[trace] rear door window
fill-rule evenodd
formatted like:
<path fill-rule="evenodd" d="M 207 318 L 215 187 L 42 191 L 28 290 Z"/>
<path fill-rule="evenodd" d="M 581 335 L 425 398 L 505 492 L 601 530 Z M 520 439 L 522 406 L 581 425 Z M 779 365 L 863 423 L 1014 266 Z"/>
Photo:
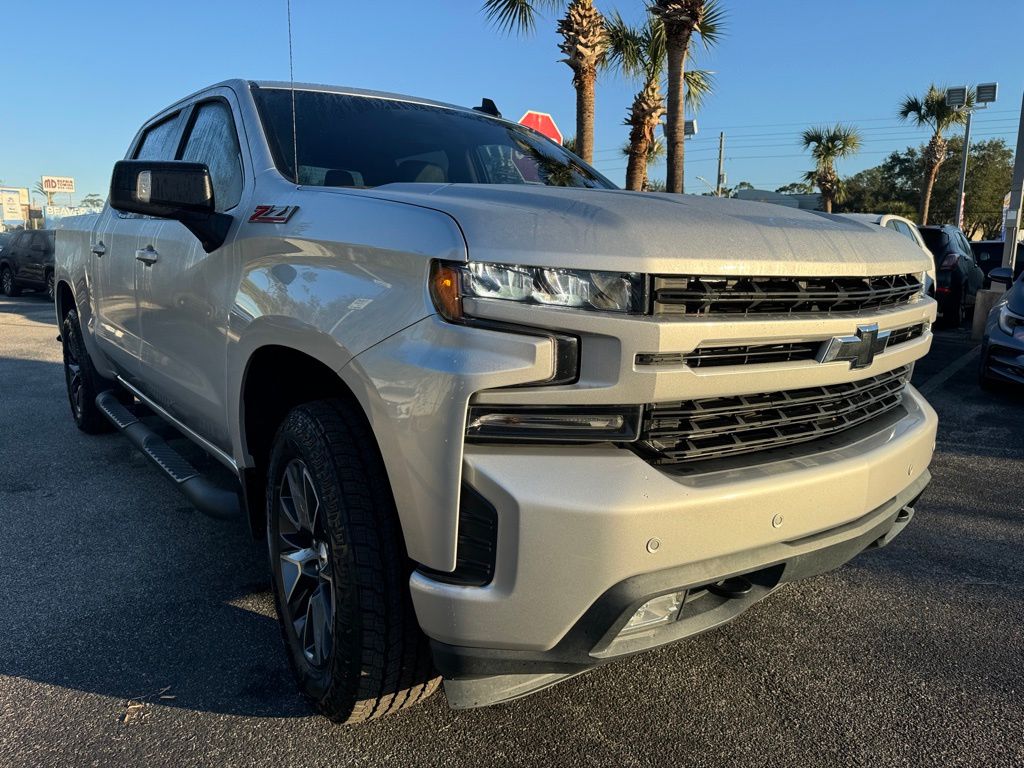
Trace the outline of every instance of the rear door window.
<path fill-rule="evenodd" d="M 181 113 L 177 113 L 147 129 L 134 155 L 134 159 L 145 160 L 173 160 L 177 149 Z"/>

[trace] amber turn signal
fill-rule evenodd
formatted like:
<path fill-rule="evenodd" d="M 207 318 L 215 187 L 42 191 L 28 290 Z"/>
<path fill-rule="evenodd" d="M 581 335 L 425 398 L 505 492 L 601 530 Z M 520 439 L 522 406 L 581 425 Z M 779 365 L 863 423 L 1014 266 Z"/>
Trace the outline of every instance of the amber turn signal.
<path fill-rule="evenodd" d="M 458 269 L 446 263 L 436 261 L 432 263 L 429 284 L 431 298 L 440 315 L 449 321 L 460 322 L 463 318 L 460 285 L 460 277 Z"/>

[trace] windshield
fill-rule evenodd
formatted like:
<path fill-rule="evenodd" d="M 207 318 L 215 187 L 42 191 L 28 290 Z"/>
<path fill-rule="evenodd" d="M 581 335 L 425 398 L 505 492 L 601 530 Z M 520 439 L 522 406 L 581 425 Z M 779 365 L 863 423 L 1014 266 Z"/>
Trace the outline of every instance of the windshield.
<path fill-rule="evenodd" d="M 527 129 L 482 114 L 375 97 L 296 90 L 295 103 L 299 183 L 314 186 L 371 187 L 393 183 L 532 184 L 552 186 L 614 188 L 610 182 L 560 146 Z M 295 178 L 292 141 L 292 92 L 281 88 L 253 88 L 253 93 L 277 167 L 287 178 Z"/>

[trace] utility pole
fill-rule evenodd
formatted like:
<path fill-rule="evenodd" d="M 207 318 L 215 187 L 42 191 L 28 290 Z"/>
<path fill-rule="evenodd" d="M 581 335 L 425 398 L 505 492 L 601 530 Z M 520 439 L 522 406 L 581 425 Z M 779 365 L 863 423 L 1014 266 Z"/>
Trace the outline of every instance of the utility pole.
<path fill-rule="evenodd" d="M 1024 97 L 1022 103 L 1017 139 L 1013 177 L 1011 185 L 1009 207 L 1006 214 L 1004 250 L 1003 254 L 1002 265 L 1014 269 L 1021 222 L 1022 192 L 1024 194 Z"/>
<path fill-rule="evenodd" d="M 963 215 L 965 200 L 965 193 L 966 177 L 970 147 L 971 129 L 973 110 L 968 110 L 962 149 L 962 158 L 959 183 L 958 194 L 956 199 L 955 222 L 958 227 L 963 229 Z"/>
<path fill-rule="evenodd" d="M 723 188 L 725 183 L 724 166 L 724 146 L 725 136 L 724 132 L 720 132 L 718 160 L 718 170 L 716 192 L 716 196 L 722 197 L 723 193 Z"/>

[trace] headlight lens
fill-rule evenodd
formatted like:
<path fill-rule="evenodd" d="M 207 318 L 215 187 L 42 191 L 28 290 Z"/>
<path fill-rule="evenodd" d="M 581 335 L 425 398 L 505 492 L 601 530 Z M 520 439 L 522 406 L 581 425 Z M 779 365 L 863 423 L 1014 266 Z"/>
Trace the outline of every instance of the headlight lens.
<path fill-rule="evenodd" d="M 457 264 L 436 262 L 431 277 L 431 291 L 438 309 L 447 319 L 461 319 L 461 302 L 458 303 L 459 316 L 451 317 L 451 311 L 457 306 L 450 295 L 439 289 L 441 282 L 457 277 L 459 284 L 459 298 L 496 299 L 537 306 L 553 306 L 596 311 L 623 313 L 640 313 L 643 309 L 643 280 L 641 275 L 634 273 L 600 272 L 568 269 L 481 263 Z"/>
<path fill-rule="evenodd" d="M 998 327 L 1005 333 L 1009 335 L 1013 335 L 1024 327 L 1024 317 L 1011 312 L 1005 303 L 999 310 L 998 319 Z"/>

